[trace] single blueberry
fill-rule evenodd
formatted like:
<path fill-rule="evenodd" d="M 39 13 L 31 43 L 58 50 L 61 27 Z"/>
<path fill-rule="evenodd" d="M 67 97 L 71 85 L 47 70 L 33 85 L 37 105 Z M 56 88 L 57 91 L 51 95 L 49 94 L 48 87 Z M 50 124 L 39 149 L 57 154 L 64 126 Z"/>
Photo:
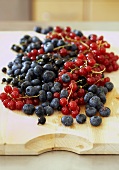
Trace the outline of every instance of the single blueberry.
<path fill-rule="evenodd" d="M 53 43 L 49 42 L 48 42 L 44 44 L 44 51 L 47 53 L 52 52 L 54 48 L 54 47 Z"/>
<path fill-rule="evenodd" d="M 80 124 L 81 124 L 85 123 L 86 119 L 86 115 L 82 114 L 78 114 L 76 117 L 76 121 Z"/>
<path fill-rule="evenodd" d="M 62 89 L 60 94 L 60 98 L 67 98 L 68 96 L 69 95 L 67 90 L 66 89 Z"/>
<path fill-rule="evenodd" d="M 97 106 L 100 102 L 101 101 L 99 97 L 97 96 L 92 96 L 94 97 L 90 98 L 89 103 L 89 105 L 96 108 Z"/>
<path fill-rule="evenodd" d="M 48 70 L 44 72 L 42 76 L 44 81 L 47 83 L 53 81 L 54 80 L 56 76 L 54 72 L 52 71 L 48 71 Z"/>
<path fill-rule="evenodd" d="M 50 89 L 48 83 L 44 83 L 43 85 L 42 83 L 42 90 L 49 91 Z"/>
<path fill-rule="evenodd" d="M 34 105 L 30 104 L 26 104 L 22 107 L 24 108 L 22 109 L 25 114 L 29 115 L 33 115 L 33 114 L 35 110 L 35 109 Z"/>
<path fill-rule="evenodd" d="M 54 109 L 50 106 L 46 106 L 44 107 L 45 111 L 45 115 L 49 116 L 53 114 L 54 113 Z"/>
<path fill-rule="evenodd" d="M 69 82 L 70 82 L 70 76 L 67 74 L 63 74 L 61 77 L 62 81 L 66 83 Z"/>
<path fill-rule="evenodd" d="M 68 115 L 66 115 L 62 117 L 61 120 L 62 124 L 66 126 L 71 126 L 73 124 L 73 120 L 72 116 Z"/>
<path fill-rule="evenodd" d="M 53 99 L 53 95 L 52 92 L 48 91 L 47 92 L 47 100 L 50 101 Z"/>
<path fill-rule="evenodd" d="M 108 90 L 110 92 L 114 87 L 113 83 L 111 82 L 107 82 L 106 81 L 105 86 Z"/>
<path fill-rule="evenodd" d="M 84 99 L 85 103 L 88 103 L 90 99 L 91 98 L 92 98 L 94 94 L 91 92 L 89 92 L 85 94 Z"/>
<path fill-rule="evenodd" d="M 55 109 L 57 109 L 58 108 L 60 104 L 59 103 L 59 99 L 57 98 L 53 98 L 50 104 L 51 107 Z"/>
<path fill-rule="evenodd" d="M 102 122 L 102 118 L 99 116 L 92 116 L 90 119 L 90 121 L 91 125 L 95 126 L 99 126 Z"/>
<path fill-rule="evenodd" d="M 89 92 L 96 93 L 97 91 L 97 85 L 93 84 L 94 85 L 91 85 L 88 89 Z"/>
<path fill-rule="evenodd" d="M 43 116 L 45 113 L 45 111 L 42 105 L 40 105 L 35 108 L 35 112 L 38 117 Z"/>
<path fill-rule="evenodd" d="M 41 102 L 45 102 L 47 100 L 47 96 L 45 91 L 44 90 L 40 90 L 39 93 L 39 99 Z"/>
<path fill-rule="evenodd" d="M 104 117 L 108 117 L 110 115 L 111 111 L 108 107 L 101 107 L 99 111 L 100 115 Z"/>
<path fill-rule="evenodd" d="M 91 117 L 92 116 L 96 115 L 97 111 L 96 108 L 92 107 L 88 107 L 85 111 L 87 116 Z"/>

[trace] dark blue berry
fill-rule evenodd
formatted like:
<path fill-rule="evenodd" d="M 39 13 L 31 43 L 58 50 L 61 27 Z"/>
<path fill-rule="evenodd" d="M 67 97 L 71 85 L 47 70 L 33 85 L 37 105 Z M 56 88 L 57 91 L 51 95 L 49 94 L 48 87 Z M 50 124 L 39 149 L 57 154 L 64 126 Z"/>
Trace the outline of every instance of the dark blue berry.
<path fill-rule="evenodd" d="M 49 42 L 48 42 L 44 44 L 44 49 L 46 53 L 52 52 L 54 48 L 54 47 L 53 43 Z"/>
<path fill-rule="evenodd" d="M 44 83 L 42 86 L 42 90 L 49 91 L 50 89 L 48 83 Z"/>
<path fill-rule="evenodd" d="M 32 85 L 34 86 L 38 86 L 42 83 L 41 82 L 39 79 L 33 79 L 31 82 Z"/>
<path fill-rule="evenodd" d="M 102 122 L 102 118 L 99 116 L 92 116 L 90 119 L 90 121 L 91 125 L 95 126 L 99 126 Z"/>
<path fill-rule="evenodd" d="M 113 83 L 111 82 L 107 82 L 106 81 L 105 86 L 108 90 L 110 92 L 114 87 Z"/>
<path fill-rule="evenodd" d="M 106 97 L 104 93 L 101 93 L 98 95 L 102 103 L 105 104 L 106 102 Z"/>
<path fill-rule="evenodd" d="M 35 108 L 35 112 L 38 117 L 43 116 L 45 114 L 45 110 L 42 105 L 40 105 Z"/>
<path fill-rule="evenodd" d="M 95 95 L 91 92 L 89 92 L 85 94 L 84 99 L 85 103 L 88 103 L 90 99 L 91 98 Z"/>
<path fill-rule="evenodd" d="M 80 124 L 81 124 L 85 123 L 86 119 L 86 115 L 82 114 L 78 114 L 76 117 L 76 121 Z"/>
<path fill-rule="evenodd" d="M 44 108 L 45 107 L 50 105 L 50 102 L 48 101 L 44 102 L 41 104 Z"/>
<path fill-rule="evenodd" d="M 66 115 L 62 117 L 61 120 L 62 124 L 66 126 L 71 126 L 73 124 L 73 120 L 72 116 L 68 115 Z"/>
<path fill-rule="evenodd" d="M 35 109 L 34 105 L 30 104 L 26 104 L 22 107 L 24 108 L 22 109 L 25 114 L 29 115 L 33 115 L 33 114 L 35 110 Z"/>
<path fill-rule="evenodd" d="M 97 106 L 100 102 L 101 101 L 99 97 L 97 96 L 92 96 L 94 97 L 90 98 L 89 103 L 89 105 L 96 108 Z"/>
<path fill-rule="evenodd" d="M 45 111 L 45 115 L 49 116 L 53 114 L 54 113 L 54 109 L 50 106 L 46 106 L 44 107 Z"/>
<path fill-rule="evenodd" d="M 59 106 L 59 99 L 57 98 L 53 98 L 50 104 L 51 107 L 55 109 L 57 109 Z"/>
<path fill-rule="evenodd" d="M 44 82 L 49 83 L 47 82 L 52 82 L 55 78 L 56 76 L 54 72 L 52 71 L 48 71 L 48 70 L 44 72 L 42 76 L 44 81 Z"/>
<path fill-rule="evenodd" d="M 37 88 L 37 87 L 32 86 L 28 86 L 26 89 L 26 95 L 30 96 L 34 96 L 38 95 L 39 91 Z"/>
<path fill-rule="evenodd" d="M 47 92 L 47 100 L 50 101 L 53 99 L 53 95 L 52 92 L 48 91 Z"/>
<path fill-rule="evenodd" d="M 110 115 L 111 111 L 108 107 L 101 107 L 99 111 L 100 115 L 104 117 L 108 117 Z"/>
<path fill-rule="evenodd" d="M 97 91 L 97 85 L 93 84 L 94 85 L 91 85 L 88 89 L 89 92 L 96 93 Z"/>
<path fill-rule="evenodd" d="M 47 96 L 45 91 L 44 90 L 40 90 L 39 93 L 39 99 L 41 102 L 45 102 L 47 100 Z"/>
<path fill-rule="evenodd" d="M 60 94 L 60 98 L 67 98 L 68 96 L 68 91 L 66 89 L 62 89 Z"/>
<path fill-rule="evenodd" d="M 70 76 L 67 74 L 63 74 L 61 77 L 62 81 L 66 83 L 69 82 L 70 82 Z"/>
<path fill-rule="evenodd" d="M 34 67 L 33 71 L 36 76 L 38 76 L 42 74 L 43 70 L 42 66 L 38 65 L 35 67 Z"/>
<path fill-rule="evenodd" d="M 97 111 L 96 108 L 92 107 L 88 107 L 87 109 L 86 107 L 85 113 L 86 111 L 86 115 L 90 117 L 96 115 Z"/>
<path fill-rule="evenodd" d="M 42 116 L 38 118 L 38 124 L 37 122 L 38 125 L 41 124 L 43 125 L 44 123 L 45 125 L 46 119 L 44 116 Z"/>

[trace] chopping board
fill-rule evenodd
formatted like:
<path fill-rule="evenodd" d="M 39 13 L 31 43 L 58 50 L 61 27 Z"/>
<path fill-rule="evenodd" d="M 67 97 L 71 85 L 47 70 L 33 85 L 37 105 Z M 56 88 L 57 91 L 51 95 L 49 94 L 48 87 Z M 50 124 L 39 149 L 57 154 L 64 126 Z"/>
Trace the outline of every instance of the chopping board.
<path fill-rule="evenodd" d="M 56 150 L 64 150 L 73 152 L 79 154 L 119 154 L 119 99 L 115 98 L 119 95 L 119 81 L 118 77 L 119 75 L 119 71 L 117 71 L 112 73 L 106 74 L 111 80 L 114 84 L 114 89 L 107 94 L 107 101 L 105 105 L 111 109 L 111 115 L 108 117 L 102 119 L 102 123 L 99 127 L 95 127 L 91 126 L 88 116 L 86 123 L 82 124 L 78 124 L 75 119 L 73 125 L 69 127 L 65 127 L 61 122 L 62 113 L 57 111 L 51 116 L 47 116 L 45 125 L 37 125 L 37 119 L 38 119 L 36 115 L 30 116 L 25 115 L 22 111 L 12 111 L 5 108 L 0 101 L 0 155 L 37 155 L 47 151 Z M 14 52 L 10 50 L 12 44 L 19 44 L 19 40 L 24 34 L 35 35 L 39 36 L 42 40 L 45 37 L 34 32 L 26 32 L 20 31 L 18 32 L 0 32 L 0 52 L 1 50 L 0 59 L 0 68 L 7 65 L 8 62 L 13 60 L 15 56 Z M 84 34 L 87 35 L 94 33 L 98 35 L 104 35 L 105 39 L 112 45 L 110 51 L 112 51 L 116 54 L 119 54 L 119 32 L 92 31 L 83 31 Z M 0 92 L 3 92 L 4 85 L 0 83 Z M 80 113 L 86 113 L 84 108 L 82 105 Z M 0 73 L 0 80 L 6 75 Z"/>

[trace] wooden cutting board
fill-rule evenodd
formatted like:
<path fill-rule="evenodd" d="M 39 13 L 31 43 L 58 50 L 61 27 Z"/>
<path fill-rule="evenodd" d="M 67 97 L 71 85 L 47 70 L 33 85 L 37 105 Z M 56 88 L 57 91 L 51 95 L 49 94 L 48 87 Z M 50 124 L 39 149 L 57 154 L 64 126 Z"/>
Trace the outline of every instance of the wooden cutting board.
<path fill-rule="evenodd" d="M 62 114 L 59 112 L 54 113 L 52 116 L 47 116 L 45 125 L 37 125 L 37 116 L 28 116 L 21 112 L 15 111 L 11 111 L 5 108 L 0 101 L 0 155 L 37 155 L 44 152 L 54 150 L 65 150 L 74 152 L 80 154 L 119 154 L 119 100 L 115 98 L 119 95 L 119 81 L 118 77 L 119 75 L 119 71 L 110 74 L 108 74 L 115 87 L 112 92 L 107 93 L 107 99 L 106 106 L 110 107 L 111 111 L 111 116 L 107 118 L 103 118 L 102 124 L 98 127 L 94 127 L 90 125 L 89 118 L 87 118 L 86 124 L 79 125 L 74 119 L 74 124 L 70 127 L 66 127 L 62 125 L 61 120 Z M 0 54 L 0 68 L 7 65 L 8 61 L 12 61 L 15 55 L 10 49 L 11 45 L 14 43 L 18 44 L 21 36 L 25 34 L 36 35 L 40 36 L 39 34 L 31 32 L 0 32 L 0 44 L 1 42 L 0 49 L 1 53 Z M 105 39 L 112 44 L 111 51 L 113 51 L 117 54 L 119 54 L 119 32 L 89 31 L 84 31 L 84 34 L 88 35 L 92 33 L 96 33 L 98 35 L 104 35 Z M 84 107 L 81 107 L 81 113 L 85 113 Z M 0 84 L 0 91 L 1 93 L 4 86 Z M 0 73 L 0 81 L 5 74 Z"/>

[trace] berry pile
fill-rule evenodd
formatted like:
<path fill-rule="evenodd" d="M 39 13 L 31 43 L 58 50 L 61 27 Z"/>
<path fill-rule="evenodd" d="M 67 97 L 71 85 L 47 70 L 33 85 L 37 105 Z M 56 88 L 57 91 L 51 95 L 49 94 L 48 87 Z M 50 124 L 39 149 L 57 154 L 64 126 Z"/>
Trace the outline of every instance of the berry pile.
<path fill-rule="evenodd" d="M 38 124 L 45 124 L 46 120 L 46 116 L 49 116 L 53 114 L 55 110 L 61 111 L 65 115 L 61 118 L 61 122 L 66 126 L 71 126 L 73 123 L 73 118 L 76 118 L 77 123 L 81 124 L 86 121 L 86 116 L 90 117 L 90 123 L 94 126 L 99 126 L 102 121 L 102 117 L 109 116 L 111 112 L 109 108 L 104 106 L 106 102 L 106 94 L 113 89 L 113 85 L 110 81 L 110 77 L 105 77 L 104 73 L 118 70 L 119 66 L 118 67 L 117 61 L 119 57 L 112 52 L 107 52 L 107 48 L 110 48 L 110 44 L 106 41 L 105 41 L 103 36 L 98 37 L 97 35 L 93 34 L 89 35 L 88 37 L 84 36 L 82 32 L 77 30 L 73 30 L 69 27 L 63 28 L 58 26 L 54 27 L 50 27 L 43 29 L 40 27 L 35 27 L 34 30 L 38 33 L 46 34 L 45 40 L 41 41 L 37 36 L 24 35 L 20 40 L 19 45 L 13 44 L 11 48 L 13 50 L 17 53 L 16 58 L 8 63 L 7 68 L 5 67 L 2 68 L 2 72 L 7 74 L 10 77 L 2 79 L 2 83 L 7 84 L 4 88 L 4 92 L 0 93 L 0 98 L 3 103 L 5 107 L 11 110 L 22 110 L 25 114 L 29 115 L 33 115 L 35 113 L 38 117 Z M 83 104 L 86 106 L 85 113 L 81 114 L 80 112 L 80 108 Z M 97 111 L 100 114 L 97 117 Z"/>

